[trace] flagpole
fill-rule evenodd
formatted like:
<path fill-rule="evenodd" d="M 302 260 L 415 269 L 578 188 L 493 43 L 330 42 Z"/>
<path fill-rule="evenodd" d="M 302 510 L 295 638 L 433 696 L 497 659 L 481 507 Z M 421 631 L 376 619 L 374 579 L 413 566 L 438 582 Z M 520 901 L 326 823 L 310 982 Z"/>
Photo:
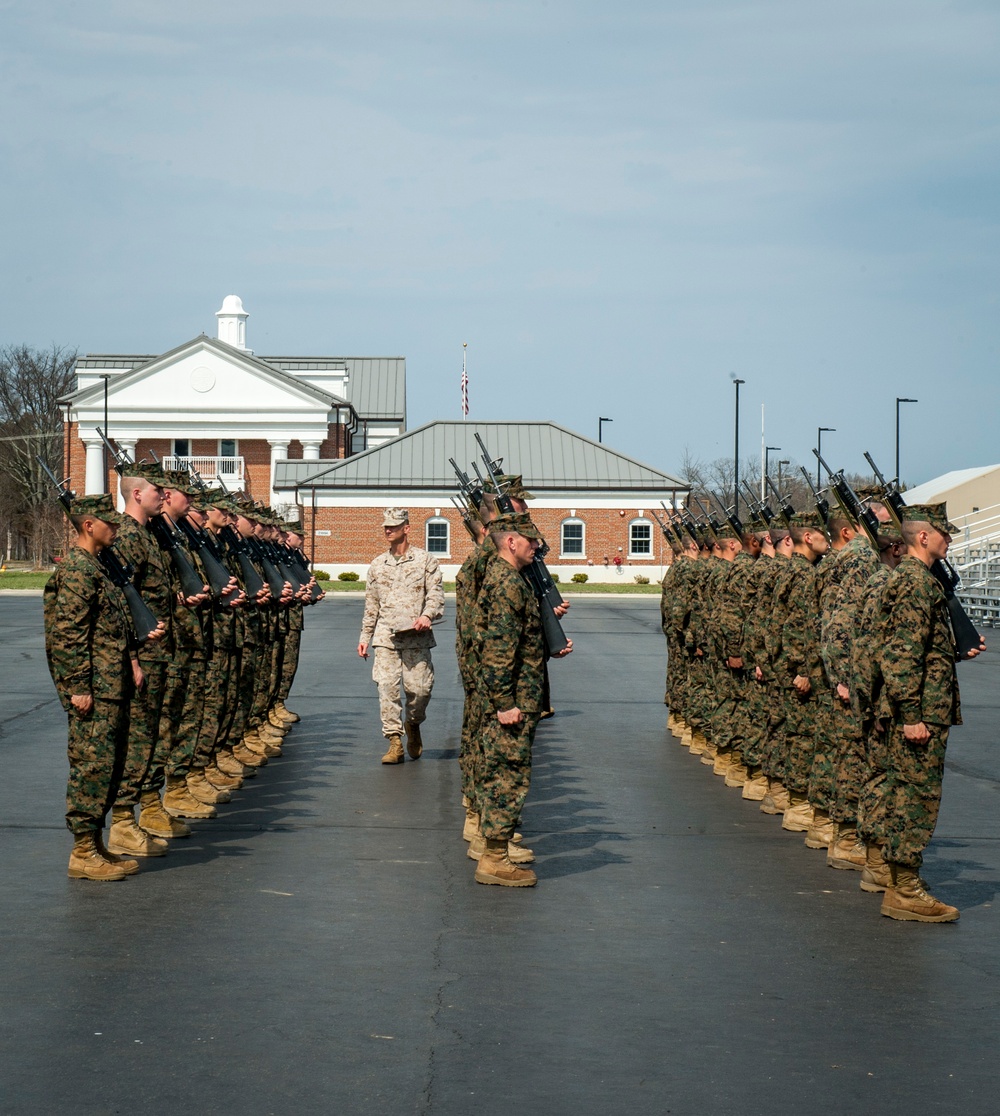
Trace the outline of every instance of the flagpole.
<path fill-rule="evenodd" d="M 467 420 L 468 412 L 468 386 L 466 358 L 467 343 L 463 342 L 463 366 L 461 386 L 461 401 L 463 421 Z"/>

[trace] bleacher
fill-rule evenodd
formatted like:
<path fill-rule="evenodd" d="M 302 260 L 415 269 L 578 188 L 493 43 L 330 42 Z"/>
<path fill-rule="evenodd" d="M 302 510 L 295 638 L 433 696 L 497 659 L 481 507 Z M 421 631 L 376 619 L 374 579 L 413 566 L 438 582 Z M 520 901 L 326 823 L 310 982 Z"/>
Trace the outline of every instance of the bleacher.
<path fill-rule="evenodd" d="M 1000 504 L 964 516 L 952 518 L 958 530 L 953 538 L 948 557 L 961 578 L 958 596 L 970 617 L 978 625 L 992 627 L 1000 626 Z"/>

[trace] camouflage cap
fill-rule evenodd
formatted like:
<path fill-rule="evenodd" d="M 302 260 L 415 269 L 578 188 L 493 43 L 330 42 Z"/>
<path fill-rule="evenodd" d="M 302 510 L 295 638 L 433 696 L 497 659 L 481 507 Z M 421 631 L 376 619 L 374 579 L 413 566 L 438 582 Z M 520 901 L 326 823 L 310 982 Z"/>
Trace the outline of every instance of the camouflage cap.
<path fill-rule="evenodd" d="M 867 485 L 860 485 L 855 488 L 855 492 L 859 499 L 863 501 L 874 500 L 880 502 L 883 496 L 883 491 L 880 485 L 869 484 Z"/>
<path fill-rule="evenodd" d="M 944 534 L 955 534 L 959 530 L 956 526 L 948 521 L 946 502 L 932 504 L 916 504 L 906 506 L 900 509 L 900 517 L 903 522 L 927 522 L 934 528 Z"/>
<path fill-rule="evenodd" d="M 824 530 L 824 523 L 817 510 L 810 510 L 793 513 L 788 525 L 793 528 L 820 530 Z"/>
<path fill-rule="evenodd" d="M 739 537 L 733 527 L 729 524 L 725 524 L 715 529 L 715 535 L 718 540 L 737 540 Z"/>
<path fill-rule="evenodd" d="M 76 497 L 72 500 L 71 514 L 75 517 L 92 517 L 107 523 L 117 525 L 121 523 L 123 518 L 115 509 L 110 494 L 95 494 Z"/>
<path fill-rule="evenodd" d="M 534 499 L 534 496 L 524 488 L 522 475 L 518 474 L 504 474 L 501 479 L 508 485 L 508 493 L 511 497 L 525 501 Z"/>
<path fill-rule="evenodd" d="M 139 476 L 151 483 L 162 487 L 166 487 L 166 478 L 160 465 L 156 463 L 150 463 L 142 462 L 126 468 L 126 475 Z"/>
<path fill-rule="evenodd" d="M 382 524 L 383 527 L 398 527 L 409 523 L 409 513 L 407 509 L 395 507 L 385 509 Z"/>
<path fill-rule="evenodd" d="M 189 473 L 182 470 L 172 470 L 164 472 L 163 486 L 191 497 L 198 495 L 202 490 L 193 483 Z"/>
<path fill-rule="evenodd" d="M 304 535 L 304 528 L 301 520 L 296 519 L 296 520 L 287 521 L 284 526 L 284 529 L 288 532 L 295 533 L 300 535 Z"/>

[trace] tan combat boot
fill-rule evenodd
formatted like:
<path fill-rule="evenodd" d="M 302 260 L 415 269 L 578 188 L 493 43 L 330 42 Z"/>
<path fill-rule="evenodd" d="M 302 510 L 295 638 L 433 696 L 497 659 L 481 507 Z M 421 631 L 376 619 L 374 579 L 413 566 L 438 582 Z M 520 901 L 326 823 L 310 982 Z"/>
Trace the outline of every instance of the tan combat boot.
<path fill-rule="evenodd" d="M 215 753 L 214 762 L 218 770 L 231 777 L 242 779 L 253 777 L 256 773 L 255 769 L 242 764 L 235 756 L 231 747 L 221 748 Z"/>
<path fill-rule="evenodd" d="M 130 857 L 118 855 L 110 851 L 105 844 L 102 831 L 96 831 L 95 836 L 95 846 L 100 856 L 113 865 L 121 867 L 128 876 L 138 873 L 140 868 L 139 861 Z"/>
<path fill-rule="evenodd" d="M 266 759 L 281 755 L 282 751 L 279 746 L 270 742 L 273 738 L 266 738 L 258 728 L 246 733 L 241 742 L 242 746 L 254 754 Z"/>
<path fill-rule="evenodd" d="M 262 753 L 258 753 L 251 750 L 241 741 L 232 747 L 233 755 L 237 762 L 246 768 L 250 771 L 255 771 L 256 768 L 266 765 L 268 761 L 267 756 Z"/>
<path fill-rule="evenodd" d="M 136 824 L 132 807 L 115 807 L 112 811 L 112 822 L 108 838 L 108 850 L 115 854 L 125 854 L 130 856 L 149 857 L 165 855 L 169 847 L 168 842 L 148 834 Z"/>
<path fill-rule="evenodd" d="M 273 708 L 268 713 L 267 720 L 268 724 L 283 735 L 287 734 L 290 729 L 292 723 L 284 718 Z"/>
<path fill-rule="evenodd" d="M 860 883 L 860 889 L 869 893 L 885 893 L 892 885 L 892 879 L 889 865 L 885 860 L 881 849 L 878 845 L 870 844 L 866 846 L 866 862 L 862 872 Z"/>
<path fill-rule="evenodd" d="M 790 793 L 790 804 L 783 814 L 782 828 L 794 832 L 808 832 L 813 822 L 813 809 L 805 795 Z"/>
<path fill-rule="evenodd" d="M 68 869 L 68 877 L 101 881 L 113 881 L 125 879 L 127 873 L 122 865 L 111 863 L 102 856 L 97 847 L 95 834 L 91 833 L 81 836 L 76 836 L 69 860 Z"/>
<path fill-rule="evenodd" d="M 840 822 L 837 826 L 837 832 L 834 840 L 828 849 L 827 864 L 830 868 L 862 871 L 866 864 L 866 849 L 864 843 L 858 838 L 855 822 Z"/>
<path fill-rule="evenodd" d="M 404 756 L 401 736 L 398 732 L 388 735 L 389 748 L 381 759 L 382 764 L 399 764 L 404 762 Z"/>
<path fill-rule="evenodd" d="M 701 734 L 703 743 L 701 747 L 700 762 L 705 765 L 714 767 L 715 762 L 718 751 L 717 747 L 705 734 Z"/>
<path fill-rule="evenodd" d="M 301 719 L 300 715 L 288 709 L 285 705 L 283 701 L 278 701 L 274 707 L 279 713 L 283 717 L 291 723 L 298 723 Z"/>
<path fill-rule="evenodd" d="M 743 788 L 749 777 L 748 769 L 743 763 L 741 754 L 738 749 L 732 749 L 729 766 L 725 774 L 725 786 L 735 788 Z"/>
<path fill-rule="evenodd" d="M 229 802 L 232 796 L 226 788 L 218 788 L 212 785 L 207 778 L 204 769 L 195 768 L 190 771 L 185 778 L 186 789 L 195 799 L 204 804 L 213 805 Z"/>
<path fill-rule="evenodd" d="M 812 823 L 809 828 L 804 842 L 807 848 L 828 850 L 836 837 L 836 824 L 824 810 L 814 810 Z"/>
<path fill-rule="evenodd" d="M 405 731 L 407 739 L 407 751 L 410 757 L 415 760 L 421 757 L 423 747 L 420 726 L 418 723 L 410 722 L 405 723 Z"/>
<path fill-rule="evenodd" d="M 276 743 L 280 744 L 291 729 L 278 725 L 276 725 L 266 717 L 257 728 L 258 733 L 265 739 L 270 740 Z"/>
<path fill-rule="evenodd" d="M 751 801 L 763 801 L 768 791 L 768 779 L 761 768 L 748 769 L 748 776 L 746 781 L 743 785 L 742 798 Z"/>
<path fill-rule="evenodd" d="M 915 870 L 896 864 L 889 864 L 892 886 L 886 889 L 880 911 L 882 915 L 899 920 L 933 923 L 952 922 L 960 918 L 959 910 L 938 900 L 927 892 L 924 884 Z"/>
<path fill-rule="evenodd" d="M 141 808 L 138 821 L 139 827 L 151 835 L 162 838 L 180 838 L 190 836 L 192 831 L 185 823 L 174 818 L 164 809 L 158 793 L 152 790 L 141 793 L 140 804 Z"/>
<path fill-rule="evenodd" d="M 732 750 L 727 748 L 716 749 L 713 765 L 713 775 L 726 776 L 732 764 Z"/>
<path fill-rule="evenodd" d="M 696 729 L 691 732 L 689 744 L 690 754 L 699 756 L 703 753 L 708 743 L 703 733 Z"/>
<path fill-rule="evenodd" d="M 679 739 L 681 746 L 690 749 L 693 743 L 693 730 L 689 725 L 685 724 L 683 731 Z"/>
<path fill-rule="evenodd" d="M 212 805 L 201 802 L 191 794 L 186 785 L 186 780 L 184 776 L 167 776 L 166 785 L 163 801 L 163 809 L 172 817 L 203 819 L 215 818 L 218 813 Z"/>
<path fill-rule="evenodd" d="M 519 867 L 511 863 L 508 853 L 509 844 L 506 839 L 486 841 L 484 850 L 475 872 L 475 882 L 483 884 L 492 884 L 511 887 L 523 887 L 534 886 L 537 882 L 537 877 L 532 870 Z"/>
<path fill-rule="evenodd" d="M 507 851 L 508 857 L 512 864 L 520 864 L 531 863 L 535 861 L 535 856 L 532 850 L 522 844 L 509 841 Z"/>
<path fill-rule="evenodd" d="M 478 862 L 485 853 L 486 844 L 485 840 L 480 831 L 470 842 L 467 851 L 467 857 Z"/>
<path fill-rule="evenodd" d="M 772 815 L 783 814 L 791 805 L 791 799 L 789 793 L 780 780 L 768 779 L 768 788 L 760 807 L 761 812 Z"/>
<path fill-rule="evenodd" d="M 466 815 L 463 830 L 463 839 L 469 843 L 476 837 L 480 835 L 480 820 L 478 811 L 471 807 L 466 807 Z"/>
<path fill-rule="evenodd" d="M 242 775 L 230 775 L 226 773 L 218 766 L 217 759 L 213 759 L 203 770 L 205 777 L 212 786 L 218 789 L 233 790 L 239 789 L 244 781 Z"/>

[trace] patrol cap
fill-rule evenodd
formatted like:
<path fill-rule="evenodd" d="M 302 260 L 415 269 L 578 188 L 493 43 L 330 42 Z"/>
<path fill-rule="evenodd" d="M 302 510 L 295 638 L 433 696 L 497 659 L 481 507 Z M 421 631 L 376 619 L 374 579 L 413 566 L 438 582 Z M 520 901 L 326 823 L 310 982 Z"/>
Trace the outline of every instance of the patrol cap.
<path fill-rule="evenodd" d="M 383 527 L 398 527 L 409 523 L 409 513 L 407 509 L 395 507 L 385 509 L 382 524 Z"/>
<path fill-rule="evenodd" d="M 525 538 L 541 541 L 542 537 L 540 533 L 532 522 L 529 513 L 521 513 L 514 516 L 514 529 Z"/>
<path fill-rule="evenodd" d="M 163 486 L 182 493 L 190 497 L 196 496 L 201 492 L 200 488 L 193 484 L 189 473 L 181 470 L 164 471 Z"/>
<path fill-rule="evenodd" d="M 739 538 L 736 532 L 731 525 L 726 524 L 715 529 L 715 535 L 718 540 L 728 539 L 735 540 Z"/>
<path fill-rule="evenodd" d="M 156 463 L 148 463 L 142 462 L 126 467 L 126 475 L 139 476 L 151 483 L 163 487 L 167 486 L 166 478 L 160 465 Z"/>
<path fill-rule="evenodd" d="M 297 519 L 295 520 L 287 521 L 285 525 L 285 531 L 295 533 L 300 535 L 304 535 L 304 528 L 302 522 Z"/>
<path fill-rule="evenodd" d="M 944 534 L 955 534 L 959 530 L 956 526 L 948 521 L 946 502 L 941 503 L 908 505 L 900 509 L 900 517 L 903 522 L 927 522 L 934 528 Z"/>
<path fill-rule="evenodd" d="M 855 493 L 861 501 L 874 500 L 880 502 L 883 497 L 883 491 L 880 486 L 872 484 L 856 486 Z"/>
<path fill-rule="evenodd" d="M 507 483 L 507 494 L 511 497 L 525 501 L 534 499 L 534 496 L 524 488 L 522 475 L 518 474 L 503 474 L 500 481 Z"/>
<path fill-rule="evenodd" d="M 789 524 L 790 528 L 810 529 L 824 531 L 824 523 L 818 512 L 814 510 L 812 511 L 807 510 L 794 513 L 790 519 Z"/>
<path fill-rule="evenodd" d="M 73 498 L 70 514 L 76 517 L 92 517 L 111 524 L 117 525 L 121 523 L 123 517 L 115 510 L 110 494 L 97 494 Z"/>

